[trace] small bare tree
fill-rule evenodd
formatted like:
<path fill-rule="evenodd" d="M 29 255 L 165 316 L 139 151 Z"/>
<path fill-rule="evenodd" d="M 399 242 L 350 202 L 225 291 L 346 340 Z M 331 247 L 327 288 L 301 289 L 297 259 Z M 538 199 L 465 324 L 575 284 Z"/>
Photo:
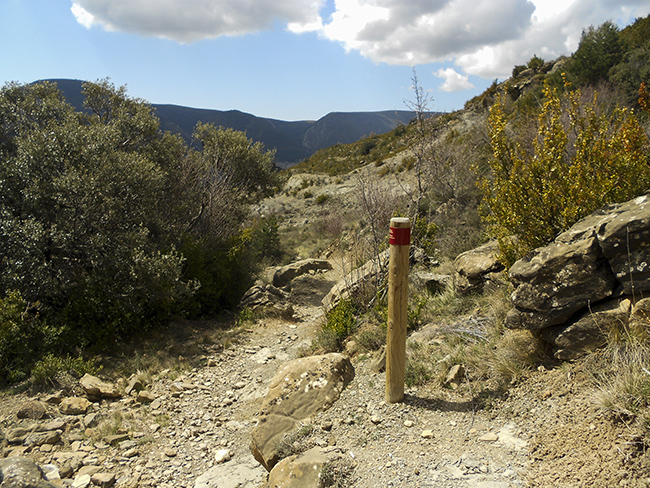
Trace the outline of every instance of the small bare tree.
<path fill-rule="evenodd" d="M 415 68 L 413 68 L 411 81 L 414 99 L 404 101 L 406 106 L 415 113 L 414 127 L 415 129 L 409 145 L 411 149 L 416 180 L 416 186 L 415 191 L 407 190 L 405 186 L 400 184 L 411 201 L 409 216 L 415 223 L 420 213 L 421 203 L 429 189 L 430 180 L 427 176 L 433 166 L 432 161 L 434 156 L 433 151 L 434 133 L 431 121 L 429 107 L 433 100 L 421 85 Z"/>

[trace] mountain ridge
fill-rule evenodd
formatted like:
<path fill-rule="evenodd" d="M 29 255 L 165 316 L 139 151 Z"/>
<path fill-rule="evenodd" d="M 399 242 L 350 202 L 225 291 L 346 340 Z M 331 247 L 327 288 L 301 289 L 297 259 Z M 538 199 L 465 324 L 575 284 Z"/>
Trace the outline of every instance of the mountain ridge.
<path fill-rule="evenodd" d="M 338 144 L 346 144 L 355 142 L 372 134 L 382 134 L 391 130 L 401 124 L 407 125 L 416 115 L 411 111 L 339 112 L 331 112 L 317 120 L 286 121 L 278 119 L 260 117 L 234 109 L 225 111 L 213 109 L 196 108 L 173 104 L 150 104 L 159 120 L 162 130 L 178 134 L 191 143 L 192 132 L 198 122 L 209 123 L 245 132 L 253 141 L 264 143 L 265 149 L 276 149 L 276 164 L 280 167 L 290 167 L 307 158 L 317 151 Z M 67 101 L 78 110 L 83 110 L 82 80 L 60 79 L 46 79 L 36 81 L 55 83 Z"/>

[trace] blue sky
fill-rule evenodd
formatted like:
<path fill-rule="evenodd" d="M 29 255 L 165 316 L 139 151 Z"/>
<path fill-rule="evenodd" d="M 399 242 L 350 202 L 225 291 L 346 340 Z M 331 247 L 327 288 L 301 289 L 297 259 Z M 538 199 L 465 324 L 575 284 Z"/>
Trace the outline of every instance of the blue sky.
<path fill-rule="evenodd" d="M 430 110 L 451 111 L 462 108 L 465 101 L 483 91 L 495 79 L 507 79 L 515 64 L 524 64 L 535 54 L 547 60 L 576 50 L 582 29 L 611 19 L 622 27 L 650 13 L 650 1 L 604 0 L 158 0 L 0 0 L 0 81 L 25 83 L 48 78 L 95 80 L 108 77 L 115 85 L 126 85 L 129 95 L 153 102 L 223 110 L 236 109 L 259 116 L 287 120 L 314 120 L 334 111 L 402 110 L 411 98 L 411 74 L 415 66 L 420 82 L 433 99 Z"/>

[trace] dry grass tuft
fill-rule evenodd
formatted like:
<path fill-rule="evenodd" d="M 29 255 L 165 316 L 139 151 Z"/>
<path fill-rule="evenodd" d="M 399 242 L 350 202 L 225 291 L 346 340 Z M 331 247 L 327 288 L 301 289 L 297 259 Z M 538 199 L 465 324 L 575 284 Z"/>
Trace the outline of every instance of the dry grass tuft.
<path fill-rule="evenodd" d="M 650 343 L 634 342 L 611 344 L 598 355 L 592 366 L 597 387 L 596 400 L 600 407 L 617 418 L 628 421 L 634 419 L 638 420 L 644 425 L 644 430 L 650 428 L 650 369 Z"/>

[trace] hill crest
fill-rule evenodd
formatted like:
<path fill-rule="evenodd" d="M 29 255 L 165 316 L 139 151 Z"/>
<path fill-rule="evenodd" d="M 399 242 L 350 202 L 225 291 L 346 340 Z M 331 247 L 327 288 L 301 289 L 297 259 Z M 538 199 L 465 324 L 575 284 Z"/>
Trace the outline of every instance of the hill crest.
<path fill-rule="evenodd" d="M 281 167 L 290 167 L 307 158 L 317 151 L 338 144 L 346 144 L 355 142 L 372 134 L 382 134 L 391 130 L 401 124 L 407 125 L 415 116 L 412 111 L 345 112 L 331 112 L 315 121 L 287 121 L 260 117 L 237 110 L 222 110 L 195 108 L 171 104 L 150 104 L 161 123 L 161 129 L 181 135 L 186 141 L 191 142 L 191 135 L 198 122 L 209 123 L 245 132 L 249 138 L 262 143 L 268 149 L 276 149 L 276 164 Z M 68 102 L 79 110 L 83 109 L 82 80 L 58 79 L 39 80 L 55 83 Z"/>

